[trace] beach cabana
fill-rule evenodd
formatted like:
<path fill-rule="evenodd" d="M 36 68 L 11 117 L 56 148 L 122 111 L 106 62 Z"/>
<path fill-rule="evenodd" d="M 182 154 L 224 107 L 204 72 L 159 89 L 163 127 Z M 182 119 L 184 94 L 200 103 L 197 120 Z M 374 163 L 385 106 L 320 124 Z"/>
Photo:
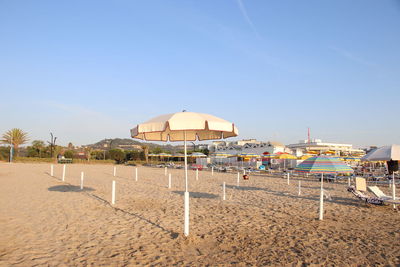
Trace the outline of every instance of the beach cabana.
<path fill-rule="evenodd" d="M 185 166 L 184 170 L 185 174 L 184 210 L 184 235 L 189 236 L 189 202 L 187 156 L 187 141 L 223 139 L 230 137 L 238 136 L 238 130 L 233 123 L 227 121 L 209 114 L 189 112 L 183 112 L 161 115 L 137 126 L 131 129 L 131 137 L 148 141 L 184 141 L 184 158 Z"/>

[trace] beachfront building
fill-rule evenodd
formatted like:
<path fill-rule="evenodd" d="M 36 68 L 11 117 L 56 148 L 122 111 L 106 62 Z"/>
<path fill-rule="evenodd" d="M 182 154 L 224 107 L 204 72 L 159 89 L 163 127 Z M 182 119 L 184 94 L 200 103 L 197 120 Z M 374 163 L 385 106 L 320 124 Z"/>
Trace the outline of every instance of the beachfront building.
<path fill-rule="evenodd" d="M 356 155 L 361 156 L 365 154 L 365 151 L 361 149 L 355 149 L 352 144 L 332 143 L 322 142 L 322 139 L 314 139 L 309 141 L 307 140 L 300 140 L 299 143 L 286 145 L 295 153 L 296 156 L 301 156 L 305 154 L 330 154 L 338 156 L 351 155 Z"/>
<path fill-rule="evenodd" d="M 280 152 L 284 152 L 291 153 L 292 151 L 283 144 L 279 142 L 271 141 L 266 142 L 258 141 L 254 139 L 246 139 L 244 140 L 236 141 L 232 142 L 218 141 L 213 143 L 209 148 L 211 152 L 218 153 L 222 153 L 230 155 L 250 154 L 263 155 L 266 151 L 270 154 L 274 154 Z"/>

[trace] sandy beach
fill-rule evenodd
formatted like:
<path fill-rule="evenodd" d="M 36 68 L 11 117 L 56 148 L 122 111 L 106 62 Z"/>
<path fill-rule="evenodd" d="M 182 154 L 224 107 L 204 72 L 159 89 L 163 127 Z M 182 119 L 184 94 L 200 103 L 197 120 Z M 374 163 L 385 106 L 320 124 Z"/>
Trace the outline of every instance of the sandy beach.
<path fill-rule="evenodd" d="M 161 168 L 138 167 L 139 179 L 135 182 L 134 167 L 117 166 L 117 175 L 113 178 L 113 165 L 67 165 L 65 182 L 61 181 L 62 165 L 54 165 L 54 177 L 50 177 L 50 164 L 0 163 L 0 266 L 7 266 L 237 266 L 301 266 L 305 265 L 344 266 L 400 266 L 400 214 L 388 206 L 369 206 L 356 199 L 346 191 L 347 182 L 325 184 L 333 200 L 326 200 L 324 221 L 318 221 L 319 181 L 302 179 L 302 194 L 298 197 L 298 178 L 292 178 L 289 186 L 285 178 L 268 176 L 251 176 L 249 181 L 240 180 L 240 187 L 236 187 L 236 174 L 223 173 L 199 172 L 199 181 L 195 180 L 195 171 L 189 171 L 190 209 L 190 235 L 186 238 L 183 234 L 183 170 L 172 169 L 172 188 L 168 190 L 168 179 Z M 112 180 L 116 180 L 116 205 L 110 205 Z M 79 189 L 81 170 L 85 173 L 84 190 Z M 226 201 L 222 200 L 222 184 L 226 181 Z M 388 193 L 388 188 L 382 188 Z"/>

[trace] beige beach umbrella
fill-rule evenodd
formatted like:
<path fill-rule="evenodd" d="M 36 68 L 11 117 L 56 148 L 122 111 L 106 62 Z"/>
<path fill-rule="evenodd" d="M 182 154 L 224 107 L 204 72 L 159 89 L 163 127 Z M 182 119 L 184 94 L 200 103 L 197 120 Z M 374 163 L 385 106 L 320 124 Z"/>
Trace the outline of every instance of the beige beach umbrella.
<path fill-rule="evenodd" d="M 131 130 L 131 136 L 138 139 L 150 141 L 184 141 L 185 182 L 185 218 L 184 233 L 187 237 L 189 233 L 189 201 L 188 182 L 187 159 L 187 141 L 220 139 L 237 136 L 238 134 L 238 130 L 234 125 L 234 124 L 223 119 L 208 114 L 182 111 L 184 112 L 161 115 L 141 124 L 139 124 Z"/>
<path fill-rule="evenodd" d="M 396 188 L 395 177 L 394 172 L 399 170 L 398 169 L 400 158 L 400 145 L 395 144 L 391 144 L 393 145 L 383 146 L 375 149 L 371 151 L 363 157 L 362 156 L 361 161 L 387 161 L 388 170 L 391 168 L 389 168 L 393 163 L 393 167 L 397 170 L 392 170 L 392 197 L 394 201 L 396 198 Z M 393 206 L 396 207 L 395 203 Z"/>

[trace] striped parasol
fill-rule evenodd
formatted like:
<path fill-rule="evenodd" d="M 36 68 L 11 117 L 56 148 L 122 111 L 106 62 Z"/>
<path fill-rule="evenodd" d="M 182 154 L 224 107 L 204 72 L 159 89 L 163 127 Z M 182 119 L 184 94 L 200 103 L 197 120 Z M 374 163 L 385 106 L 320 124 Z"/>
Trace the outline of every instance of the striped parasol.
<path fill-rule="evenodd" d="M 321 186 L 320 197 L 319 216 L 319 220 L 323 220 L 324 209 L 323 206 L 323 198 L 324 194 L 323 183 L 324 178 L 323 175 L 326 174 L 348 173 L 352 173 L 354 170 L 342 161 L 340 159 L 326 156 L 315 156 L 307 159 L 298 165 L 295 169 L 297 172 L 321 174 Z"/>
<path fill-rule="evenodd" d="M 316 173 L 320 174 L 322 173 L 326 174 L 347 173 L 353 173 L 353 169 L 346 164 L 342 161 L 340 159 L 326 156 L 315 156 L 305 160 L 296 167 L 295 171 L 299 172 L 308 173 Z"/>

